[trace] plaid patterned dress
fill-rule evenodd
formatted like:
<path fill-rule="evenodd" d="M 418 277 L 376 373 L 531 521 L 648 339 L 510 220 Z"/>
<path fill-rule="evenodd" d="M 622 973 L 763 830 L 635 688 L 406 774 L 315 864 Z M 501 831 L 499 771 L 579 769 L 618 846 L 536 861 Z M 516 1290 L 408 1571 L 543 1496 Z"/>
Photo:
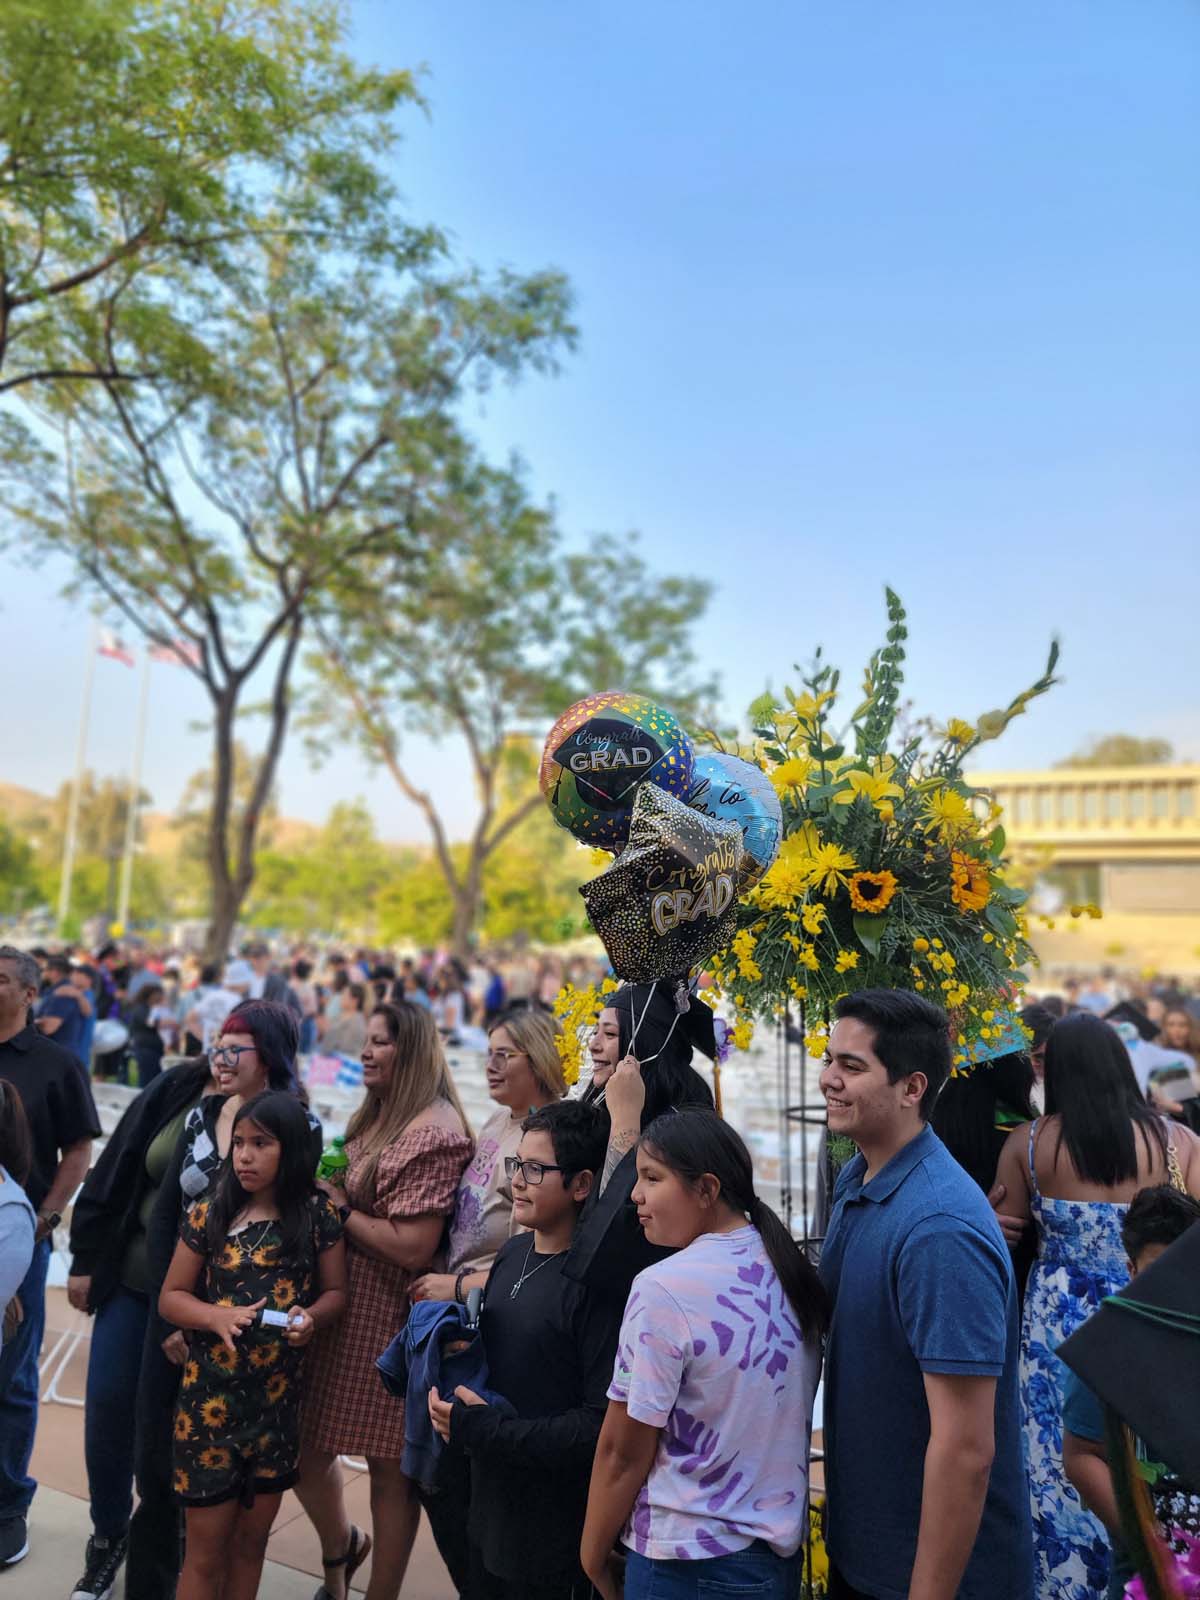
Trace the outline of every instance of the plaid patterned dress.
<path fill-rule="evenodd" d="M 318 1335 L 312 1347 L 305 1383 L 303 1439 L 306 1446 L 325 1453 L 400 1459 L 404 1443 L 404 1404 L 386 1393 L 374 1362 L 404 1324 L 409 1312 L 408 1286 L 415 1274 L 356 1250 L 347 1228 L 348 1306 L 342 1321 Z M 453 1213 L 459 1180 L 472 1154 L 472 1144 L 449 1105 L 437 1104 L 411 1123 L 400 1138 L 385 1150 L 377 1168 L 374 1200 L 367 1195 L 362 1184 L 364 1157 L 360 1141 L 352 1140 L 345 1146 L 349 1162 L 346 1191 L 352 1206 L 376 1217 L 398 1220 Z"/>

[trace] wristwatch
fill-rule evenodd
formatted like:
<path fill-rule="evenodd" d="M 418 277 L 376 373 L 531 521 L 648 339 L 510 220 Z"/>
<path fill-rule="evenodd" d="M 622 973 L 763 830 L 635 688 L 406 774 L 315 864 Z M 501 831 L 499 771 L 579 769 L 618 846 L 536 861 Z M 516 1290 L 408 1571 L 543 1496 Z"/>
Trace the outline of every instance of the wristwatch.
<path fill-rule="evenodd" d="M 45 1224 L 47 1231 L 52 1233 L 59 1225 L 62 1219 L 61 1213 L 54 1211 L 48 1211 L 42 1210 L 38 1212 L 38 1219 Z"/>

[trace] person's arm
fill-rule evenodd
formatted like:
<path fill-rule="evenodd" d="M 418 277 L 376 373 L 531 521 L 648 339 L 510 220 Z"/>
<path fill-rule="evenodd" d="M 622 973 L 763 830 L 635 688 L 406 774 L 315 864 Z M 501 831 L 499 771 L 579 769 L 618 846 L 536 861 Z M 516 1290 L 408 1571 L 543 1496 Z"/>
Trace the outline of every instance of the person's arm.
<path fill-rule="evenodd" d="M 158 1302 L 159 1314 L 177 1327 L 207 1332 L 217 1335 L 231 1352 L 236 1352 L 235 1341 L 254 1320 L 257 1313 L 266 1303 L 265 1297 L 248 1306 L 217 1306 L 200 1299 L 194 1292 L 205 1259 L 181 1239 L 177 1244 Z"/>
<path fill-rule="evenodd" d="M 37 1237 L 39 1241 L 47 1237 L 51 1231 L 43 1222 L 42 1215 L 56 1212 L 60 1214 L 65 1210 L 76 1190 L 86 1177 L 91 1159 L 92 1139 L 88 1137 L 73 1142 L 62 1149 L 57 1170 L 39 1211 Z"/>
<path fill-rule="evenodd" d="M 475 1287 L 484 1288 L 488 1277 L 488 1267 L 465 1273 L 460 1284 L 456 1273 L 425 1273 L 410 1285 L 410 1297 L 414 1303 L 424 1300 L 451 1302 L 456 1301 L 456 1287 L 460 1293 L 462 1303 Z"/>
<path fill-rule="evenodd" d="M 440 1245 L 447 1217 L 453 1212 L 458 1183 L 471 1151 L 467 1140 L 450 1138 L 440 1129 L 420 1129 L 404 1136 L 383 1153 L 376 1175 L 376 1206 L 385 1213 L 381 1217 L 353 1208 L 344 1221 L 345 1234 L 356 1248 L 416 1275 L 428 1268 Z M 319 1181 L 318 1185 L 339 1208 L 349 1203 L 345 1191 Z"/>
<path fill-rule="evenodd" d="M 44 1036 L 51 1037 L 60 1030 L 64 1019 L 60 1014 L 44 1012 L 36 1018 L 35 1025 Z"/>
<path fill-rule="evenodd" d="M 1019 1245 L 1032 1219 L 1031 1200 L 1028 1171 L 1029 1126 L 1026 1124 L 1014 1129 L 1003 1146 L 998 1163 L 994 1186 L 987 1196 L 1011 1250 Z"/>
<path fill-rule="evenodd" d="M 915 1560 L 909 1590 L 909 1600 L 955 1600 L 976 1539 L 983 1510 L 994 1453 L 994 1419 L 996 1378 L 953 1376 L 925 1372 L 924 1384 L 930 1419 L 930 1436 L 924 1459 L 922 1506 Z"/>
<path fill-rule="evenodd" d="M 94 1006 L 90 992 L 77 990 L 71 985 L 69 991 L 77 1003 L 82 1014 L 85 1019 L 90 1018 L 93 1014 Z"/>
<path fill-rule="evenodd" d="M 630 1418 L 624 1403 L 610 1399 L 595 1452 L 579 1558 L 586 1574 L 604 1600 L 615 1600 L 620 1592 L 612 1564 L 613 1549 L 655 1461 L 661 1430 Z"/>
<path fill-rule="evenodd" d="M 445 1225 L 444 1214 L 431 1214 L 408 1218 L 376 1217 L 364 1211 L 351 1208 L 344 1221 L 345 1236 L 362 1252 L 412 1273 L 418 1273 L 430 1263 L 440 1244 Z M 339 1208 L 349 1204 L 345 1191 L 321 1181 L 318 1186 Z"/>
<path fill-rule="evenodd" d="M 617 1065 L 604 1087 L 605 1104 L 610 1118 L 610 1135 L 598 1190 L 603 1193 L 624 1156 L 635 1147 L 640 1136 L 641 1118 L 645 1105 L 646 1093 L 640 1065 L 633 1056 L 625 1056 Z"/>
<path fill-rule="evenodd" d="M 318 1285 L 321 1293 L 311 1306 L 290 1308 L 291 1320 L 285 1337 L 291 1346 L 301 1348 L 308 1344 L 319 1329 L 339 1320 L 345 1312 L 347 1297 L 347 1273 L 344 1241 L 340 1238 L 318 1255 Z"/>
<path fill-rule="evenodd" d="M 1104 1442 L 1084 1438 L 1064 1429 L 1063 1438 L 1063 1462 L 1065 1474 L 1078 1493 L 1086 1508 L 1101 1520 L 1112 1537 L 1119 1540 L 1121 1536 L 1120 1519 L 1112 1477 Z"/>

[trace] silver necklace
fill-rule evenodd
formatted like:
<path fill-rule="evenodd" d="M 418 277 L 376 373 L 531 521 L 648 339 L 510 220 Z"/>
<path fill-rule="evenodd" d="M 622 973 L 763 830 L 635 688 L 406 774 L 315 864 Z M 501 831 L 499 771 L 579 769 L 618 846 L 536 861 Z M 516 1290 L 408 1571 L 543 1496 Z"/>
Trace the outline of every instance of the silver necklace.
<path fill-rule="evenodd" d="M 523 1267 L 516 1283 L 510 1292 L 510 1300 L 515 1300 L 524 1283 L 552 1260 L 567 1252 L 563 1250 L 553 1253 L 542 1258 L 536 1267 L 529 1269 L 529 1263 L 533 1253 L 535 1241 L 531 1240 Z"/>

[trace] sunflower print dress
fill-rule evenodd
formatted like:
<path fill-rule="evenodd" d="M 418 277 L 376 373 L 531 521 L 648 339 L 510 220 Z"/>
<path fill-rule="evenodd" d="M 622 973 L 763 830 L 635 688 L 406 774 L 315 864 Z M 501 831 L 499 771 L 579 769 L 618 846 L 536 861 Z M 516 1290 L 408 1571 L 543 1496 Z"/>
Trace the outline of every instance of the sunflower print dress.
<path fill-rule="evenodd" d="M 174 1490 L 183 1505 L 214 1505 L 237 1498 L 249 1506 L 256 1494 L 280 1493 L 296 1481 L 299 1450 L 301 1376 L 305 1352 L 289 1346 L 281 1329 L 251 1325 L 237 1340 L 232 1353 L 217 1335 L 191 1330 L 174 1423 Z M 310 1305 L 319 1293 L 317 1257 L 340 1239 L 343 1227 L 332 1204 L 325 1196 L 314 1196 L 311 1235 L 293 1259 L 281 1260 L 281 1225 L 276 1221 L 250 1223 L 228 1235 L 220 1253 L 211 1255 L 205 1232 L 209 1201 L 193 1205 L 181 1229 L 182 1242 L 206 1260 L 196 1294 L 210 1303 L 227 1306 L 252 1304 L 265 1297 L 267 1307 L 285 1311 L 295 1304 Z"/>

